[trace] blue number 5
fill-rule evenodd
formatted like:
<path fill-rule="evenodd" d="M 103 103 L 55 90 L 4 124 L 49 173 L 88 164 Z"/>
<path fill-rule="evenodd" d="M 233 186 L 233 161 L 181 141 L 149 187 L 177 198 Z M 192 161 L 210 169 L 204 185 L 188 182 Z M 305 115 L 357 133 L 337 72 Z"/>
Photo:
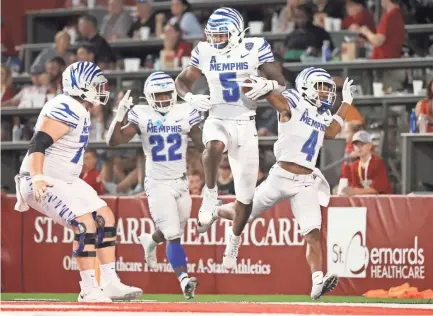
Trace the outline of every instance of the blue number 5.
<path fill-rule="evenodd" d="M 86 147 L 87 147 L 89 135 L 81 135 L 79 141 L 79 143 L 83 143 L 83 145 L 77 152 L 71 161 L 72 162 L 76 164 L 80 161 L 81 156 Z"/>
<path fill-rule="evenodd" d="M 163 161 L 167 161 L 167 156 L 159 153 L 164 149 L 164 138 L 160 135 L 151 135 L 149 138 L 150 145 L 156 145 L 151 149 L 152 155 L 152 160 L 156 162 Z M 168 150 L 168 161 L 173 161 L 182 159 L 182 153 L 176 153 L 176 151 L 180 149 L 182 140 L 180 134 L 170 134 L 167 138 L 167 143 L 172 144 Z"/>
<path fill-rule="evenodd" d="M 221 73 L 220 72 L 219 77 L 221 84 L 224 89 L 222 91 L 223 97 L 226 102 L 237 102 L 240 98 L 240 91 L 238 83 L 234 80 L 236 80 L 236 73 L 234 72 L 229 72 L 227 73 Z"/>
<path fill-rule="evenodd" d="M 314 129 L 309 138 L 305 143 L 302 148 L 301 152 L 307 154 L 306 160 L 311 161 L 315 154 L 317 141 L 318 141 L 318 131 L 315 130 Z"/>

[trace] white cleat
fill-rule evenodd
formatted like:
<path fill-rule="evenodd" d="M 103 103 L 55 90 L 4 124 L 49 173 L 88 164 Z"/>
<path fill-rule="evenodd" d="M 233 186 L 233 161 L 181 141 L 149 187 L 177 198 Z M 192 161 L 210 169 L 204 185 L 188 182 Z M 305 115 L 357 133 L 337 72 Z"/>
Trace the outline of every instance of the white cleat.
<path fill-rule="evenodd" d="M 335 289 L 337 285 L 339 280 L 337 276 L 338 275 L 327 273 L 321 281 L 312 285 L 311 297 L 314 301 L 318 299 L 323 295 Z"/>
<path fill-rule="evenodd" d="M 157 258 L 156 247 L 151 246 L 152 242 L 152 235 L 150 234 L 144 233 L 138 237 L 139 240 L 144 249 L 145 255 L 145 260 L 150 268 L 155 269 L 157 268 Z"/>
<path fill-rule="evenodd" d="M 198 282 L 196 278 L 194 277 L 190 277 L 187 282 L 184 288 L 183 289 L 183 293 L 185 297 L 187 300 L 194 299 L 195 297 L 195 289 L 197 288 L 198 284 Z"/>
<path fill-rule="evenodd" d="M 141 289 L 132 286 L 128 286 L 124 284 L 119 280 L 108 282 L 101 286 L 102 289 L 106 296 L 107 296 L 112 300 L 131 300 L 139 298 L 143 293 Z"/>
<path fill-rule="evenodd" d="M 80 282 L 81 291 L 78 297 L 78 302 L 93 302 L 97 303 L 106 302 L 112 302 L 112 301 L 100 287 L 89 287 L 83 286 L 82 282 Z"/>
<path fill-rule="evenodd" d="M 222 205 L 222 201 L 221 200 L 217 200 L 217 204 L 216 204 L 214 209 L 212 213 L 212 218 L 209 224 L 202 224 L 199 220 L 198 223 L 197 229 L 200 234 L 207 232 L 207 231 L 219 217 L 218 214 L 218 207 Z"/>
<path fill-rule="evenodd" d="M 198 222 L 202 225 L 210 225 L 214 216 L 214 212 L 218 203 L 217 196 L 218 196 L 216 191 L 214 192 L 208 191 L 210 190 L 205 187 L 203 190 L 203 198 L 201 206 L 199 211 L 198 218 Z"/>
<path fill-rule="evenodd" d="M 223 267 L 226 269 L 232 269 L 236 267 L 237 261 L 238 251 L 241 244 L 241 237 L 237 243 L 233 241 L 231 237 L 230 236 L 228 243 L 227 243 L 223 258 Z"/>

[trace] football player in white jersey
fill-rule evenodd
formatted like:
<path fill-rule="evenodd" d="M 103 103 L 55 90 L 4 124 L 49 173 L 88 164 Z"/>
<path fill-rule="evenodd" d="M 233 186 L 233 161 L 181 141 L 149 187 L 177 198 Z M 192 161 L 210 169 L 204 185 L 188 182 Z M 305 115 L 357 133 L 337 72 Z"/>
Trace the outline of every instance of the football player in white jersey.
<path fill-rule="evenodd" d="M 115 252 L 116 234 L 115 219 L 111 210 L 107 205 L 88 184 L 79 178 L 82 169 L 84 152 L 88 142 L 91 121 L 89 111 L 94 105 L 99 106 L 107 103 L 110 94 L 104 88 L 107 81 L 99 67 L 91 62 L 78 62 L 71 65 L 62 73 L 63 94 L 55 97 L 44 105 L 36 123 L 34 135 L 30 142 L 28 151 L 22 163 L 19 174 L 15 178 L 17 193 L 17 203 L 14 209 L 25 212 L 30 207 L 51 218 L 56 222 L 74 230 L 73 255 L 76 259 L 82 280 L 80 283 L 81 291 L 77 301 L 86 302 L 109 302 L 113 299 L 133 299 L 141 296 L 143 290 L 122 284 L 119 279 L 115 270 Z M 101 276 L 101 283 L 99 286 L 95 278 L 95 259 L 96 255 L 100 264 Z"/>
<path fill-rule="evenodd" d="M 201 130 L 199 126 L 201 119 L 200 112 L 186 103 L 176 105 L 177 95 L 173 79 L 164 72 L 155 72 L 149 76 L 144 85 L 144 93 L 149 105 L 143 106 L 138 105 L 132 108 L 132 100 L 129 96 L 129 90 L 125 95 L 119 106 L 118 112 L 109 129 L 107 140 L 108 144 L 113 146 L 127 142 L 138 133 L 141 137 L 144 152 L 146 156 L 146 168 L 145 187 L 151 215 L 158 229 L 152 234 L 144 234 L 138 237 L 144 248 L 146 261 L 151 268 L 157 268 L 156 245 L 167 240 L 166 251 L 167 257 L 179 280 L 182 291 L 187 299 L 194 298 L 194 292 L 197 285 L 196 277 L 188 277 L 185 252 L 180 242 L 186 222 L 190 217 L 192 202 L 189 192 L 188 183 L 186 175 L 186 154 L 189 135 L 198 151 L 202 152 L 204 148 L 201 138 Z M 127 111 L 128 124 L 122 127 L 122 122 Z"/>
<path fill-rule="evenodd" d="M 312 273 L 312 285 L 311 298 L 316 299 L 335 288 L 338 282 L 337 276 L 331 273 L 323 275 L 323 269 L 321 241 L 321 212 L 320 205 L 326 206 L 329 201 L 329 186 L 321 173 L 315 167 L 319 151 L 322 146 L 324 137 L 333 138 L 339 133 L 346 117 L 346 112 L 353 100 L 352 91 L 352 80 L 346 79 L 343 86 L 343 101 L 336 114 L 332 115 L 330 110 L 335 100 L 335 84 L 330 75 L 323 69 L 310 67 L 304 70 L 296 77 L 295 89 L 288 89 L 281 94 L 273 93 L 267 96 L 267 100 L 274 105 L 280 106 L 288 102 L 290 110 L 286 113 L 278 113 L 278 139 L 274 146 L 274 152 L 277 162 L 271 169 L 268 177 L 256 190 L 253 201 L 253 207 L 250 222 L 258 217 L 265 211 L 283 199 L 289 199 L 292 211 L 300 226 L 301 231 L 307 243 L 306 258 Z M 234 204 L 230 203 L 219 207 L 217 211 L 218 215 L 225 218 L 232 219 L 234 214 Z M 325 201 L 319 204 L 319 192 L 317 186 L 317 180 L 323 181 L 326 188 Z"/>
<path fill-rule="evenodd" d="M 217 201 L 217 188 L 216 184 L 218 167 L 223 154 L 226 150 L 233 175 L 236 194 L 236 214 L 224 254 L 223 266 L 228 269 L 234 268 L 236 264 L 241 235 L 251 212 L 251 204 L 254 193 L 259 163 L 258 140 L 255 119 L 256 100 L 272 91 L 282 92 L 285 88 L 285 79 L 274 59 L 270 44 L 263 38 L 256 37 L 244 38 L 245 32 L 243 19 L 240 13 L 235 9 L 223 7 L 214 11 L 208 20 L 205 30 L 207 42 L 200 42 L 192 52 L 190 65 L 176 78 L 176 87 L 179 94 L 187 102 L 196 108 L 204 111 L 209 110 L 209 116 L 205 122 L 203 130 L 203 141 L 206 147 L 203 156 L 205 179 L 205 186 L 203 192 L 203 201 L 198 216 L 200 232 L 205 232 L 216 218 L 214 214 Z M 210 90 L 210 96 L 192 94 L 191 89 L 195 81 L 200 78 L 201 74 L 205 74 Z M 244 95 L 240 88 L 245 85 L 246 78 L 250 80 L 248 86 L 252 89 Z M 270 80 L 257 77 L 259 73 Z"/>

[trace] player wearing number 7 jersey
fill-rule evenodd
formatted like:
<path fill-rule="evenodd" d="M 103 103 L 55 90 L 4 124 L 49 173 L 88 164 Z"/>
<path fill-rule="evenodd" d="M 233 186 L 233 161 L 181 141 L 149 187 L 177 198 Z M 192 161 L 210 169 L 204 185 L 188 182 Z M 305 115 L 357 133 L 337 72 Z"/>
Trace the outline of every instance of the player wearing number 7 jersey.
<path fill-rule="evenodd" d="M 276 106 L 289 103 L 290 112 L 278 116 L 278 139 L 274 146 L 274 152 L 277 162 L 272 168 L 267 179 L 257 188 L 254 196 L 251 220 L 257 218 L 265 211 L 283 199 L 289 199 L 292 211 L 300 226 L 301 231 L 307 243 L 307 249 L 306 258 L 312 273 L 312 284 L 311 297 L 316 300 L 322 295 L 336 287 L 338 280 L 337 276 L 329 273 L 324 276 L 322 271 L 321 224 L 321 214 L 320 205 L 327 206 L 329 199 L 329 186 L 323 176 L 318 170 L 314 170 L 319 151 L 322 146 L 324 137 L 333 138 L 338 134 L 344 122 L 347 110 L 353 100 L 352 93 L 352 81 L 346 80 L 342 90 L 343 102 L 335 115 L 331 114 L 330 110 L 335 100 L 335 84 L 331 77 L 325 70 L 317 68 L 307 68 L 296 77 L 296 89 L 285 90 L 282 94 L 272 93 L 266 99 Z M 229 219 L 233 217 L 234 210 L 233 202 L 219 207 L 218 215 Z M 326 187 L 326 199 L 319 204 L 319 191 L 321 187 Z"/>
<path fill-rule="evenodd" d="M 144 248 L 146 261 L 151 268 L 157 268 L 156 245 L 167 240 L 166 252 L 167 257 L 179 280 L 182 291 L 187 299 L 193 298 L 197 282 L 196 278 L 188 276 L 185 252 L 180 242 L 186 222 L 190 217 L 192 202 L 189 192 L 188 183 L 186 175 L 186 153 L 189 135 L 198 151 L 203 152 L 200 127 L 201 117 L 199 112 L 186 103 L 176 105 L 177 97 L 173 78 L 162 72 L 155 72 L 150 75 L 144 84 L 144 93 L 149 105 L 145 106 L 138 105 L 132 108 L 132 99 L 127 92 L 120 103 L 116 116 L 109 129 L 107 140 L 108 144 L 113 146 L 127 142 L 138 133 L 141 137 L 144 152 L 146 156 L 146 168 L 145 187 L 151 215 L 158 229 L 153 235 L 145 234 L 138 237 Z M 127 119 L 129 123 L 122 127 L 123 118 L 128 111 Z"/>
<path fill-rule="evenodd" d="M 111 210 L 90 185 L 79 178 L 83 163 L 83 153 L 87 145 L 91 123 L 89 109 L 95 106 L 106 105 L 110 94 L 105 89 L 106 79 L 98 66 L 90 62 L 77 62 L 66 68 L 62 75 L 63 94 L 57 96 L 45 104 L 38 118 L 35 128 L 35 133 L 30 143 L 28 151 L 22 163 L 19 175 L 15 176 L 17 201 L 15 209 L 22 212 L 26 211 L 31 207 L 41 213 L 52 218 L 55 222 L 74 230 L 73 255 L 76 259 L 82 280 L 80 283 L 81 291 L 77 301 L 86 302 L 109 302 L 113 299 L 133 299 L 141 296 L 143 290 L 133 287 L 127 286 L 120 282 L 115 269 L 115 254 L 116 234 L 115 219 Z M 97 255 L 101 270 L 101 281 L 99 286 L 95 278 L 95 259 Z"/>

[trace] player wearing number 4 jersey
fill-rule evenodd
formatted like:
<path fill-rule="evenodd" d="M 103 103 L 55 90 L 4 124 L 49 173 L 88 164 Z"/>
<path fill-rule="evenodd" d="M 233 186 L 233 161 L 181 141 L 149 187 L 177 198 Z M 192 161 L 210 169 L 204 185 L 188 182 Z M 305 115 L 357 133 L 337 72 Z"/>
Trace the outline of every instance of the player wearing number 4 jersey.
<path fill-rule="evenodd" d="M 307 68 L 296 77 L 296 89 L 288 89 L 281 94 L 273 93 L 267 97 L 268 101 L 274 105 L 289 104 L 290 112 L 278 115 L 278 139 L 274 146 L 274 151 L 277 161 L 271 170 L 268 177 L 257 189 L 254 196 L 251 220 L 257 218 L 265 211 L 283 199 L 289 199 L 292 211 L 300 226 L 301 231 L 307 243 L 307 250 L 306 257 L 312 273 L 312 286 L 311 297 L 316 300 L 322 295 L 336 287 L 338 280 L 337 276 L 329 273 L 324 276 L 322 271 L 321 226 L 321 214 L 320 205 L 326 206 L 329 201 L 329 186 L 321 173 L 315 167 L 316 162 L 319 151 L 322 146 L 324 137 L 334 138 L 339 132 L 344 122 L 347 110 L 353 100 L 352 93 L 352 81 L 346 80 L 343 87 L 343 102 L 336 115 L 332 116 L 330 110 L 335 99 L 335 84 L 330 76 L 325 70 L 316 68 Z M 233 202 L 220 207 L 217 211 L 218 215 L 230 219 L 234 216 Z"/>
<path fill-rule="evenodd" d="M 259 164 L 258 141 L 255 119 L 256 100 L 274 90 L 281 92 L 285 89 L 285 80 L 274 60 L 270 44 L 262 37 L 243 38 L 245 33 L 243 18 L 237 10 L 230 8 L 219 8 L 209 17 L 205 30 L 207 42 L 200 42 L 195 48 L 192 53 L 190 66 L 183 71 L 176 79 L 176 87 L 179 94 L 187 102 L 199 110 L 209 110 L 209 116 L 204 125 L 203 132 L 203 141 L 206 147 L 203 157 L 205 180 L 202 205 L 198 216 L 200 233 L 204 231 L 214 220 L 213 213 L 217 203 L 216 175 L 223 152 L 228 151 L 228 157 L 233 175 L 236 194 L 236 214 L 224 254 L 223 263 L 225 268 L 230 269 L 236 267 L 240 237 L 250 215 Z M 201 75 L 205 74 L 210 90 L 210 96 L 192 94 L 191 89 L 193 84 Z M 245 86 L 246 79 L 250 80 L 249 86 L 251 90 L 244 95 L 239 87 Z M 256 77 L 259 72 L 268 79 Z"/>
<path fill-rule="evenodd" d="M 201 141 L 201 131 L 198 125 L 202 119 L 200 113 L 187 104 L 176 104 L 177 96 L 173 79 L 168 75 L 162 72 L 155 72 L 145 81 L 144 93 L 149 105 L 145 106 L 136 106 L 132 108 L 132 100 L 129 96 L 129 90 L 125 95 L 120 104 L 115 118 L 109 129 L 107 140 L 108 144 L 113 146 L 127 142 L 138 133 L 141 137 L 144 152 L 146 156 L 146 170 L 145 187 L 151 215 L 158 229 L 153 235 L 145 234 L 138 237 L 144 248 L 146 261 L 151 268 L 157 268 L 156 245 L 167 240 L 166 252 L 168 258 L 179 280 L 184 296 L 188 299 L 193 298 L 197 282 L 196 278 L 188 276 L 185 252 L 180 242 L 186 222 L 190 217 L 192 201 L 189 193 L 188 182 L 186 176 L 186 152 L 189 134 L 199 152 L 203 152 L 203 145 Z M 122 127 L 123 118 L 128 111 L 128 124 Z"/>
<path fill-rule="evenodd" d="M 119 279 L 115 270 L 115 255 L 116 231 L 114 215 L 105 202 L 99 198 L 95 190 L 79 178 L 83 163 L 83 154 L 87 145 L 91 123 L 89 109 L 95 106 L 106 105 L 110 94 L 103 89 L 107 81 L 98 65 L 88 62 L 78 62 L 71 65 L 62 73 L 63 94 L 57 96 L 45 104 L 38 118 L 35 128 L 35 132 L 26 155 L 22 163 L 19 174 L 15 177 L 17 196 L 16 210 L 23 212 L 31 207 L 62 225 L 73 229 L 75 233 L 73 254 L 76 258 L 82 281 L 80 282 L 81 292 L 77 301 L 86 302 L 109 302 L 113 299 L 133 299 L 141 296 L 143 290 L 122 284 Z M 97 255 L 101 270 L 101 285 L 95 280 L 95 259 Z"/>

